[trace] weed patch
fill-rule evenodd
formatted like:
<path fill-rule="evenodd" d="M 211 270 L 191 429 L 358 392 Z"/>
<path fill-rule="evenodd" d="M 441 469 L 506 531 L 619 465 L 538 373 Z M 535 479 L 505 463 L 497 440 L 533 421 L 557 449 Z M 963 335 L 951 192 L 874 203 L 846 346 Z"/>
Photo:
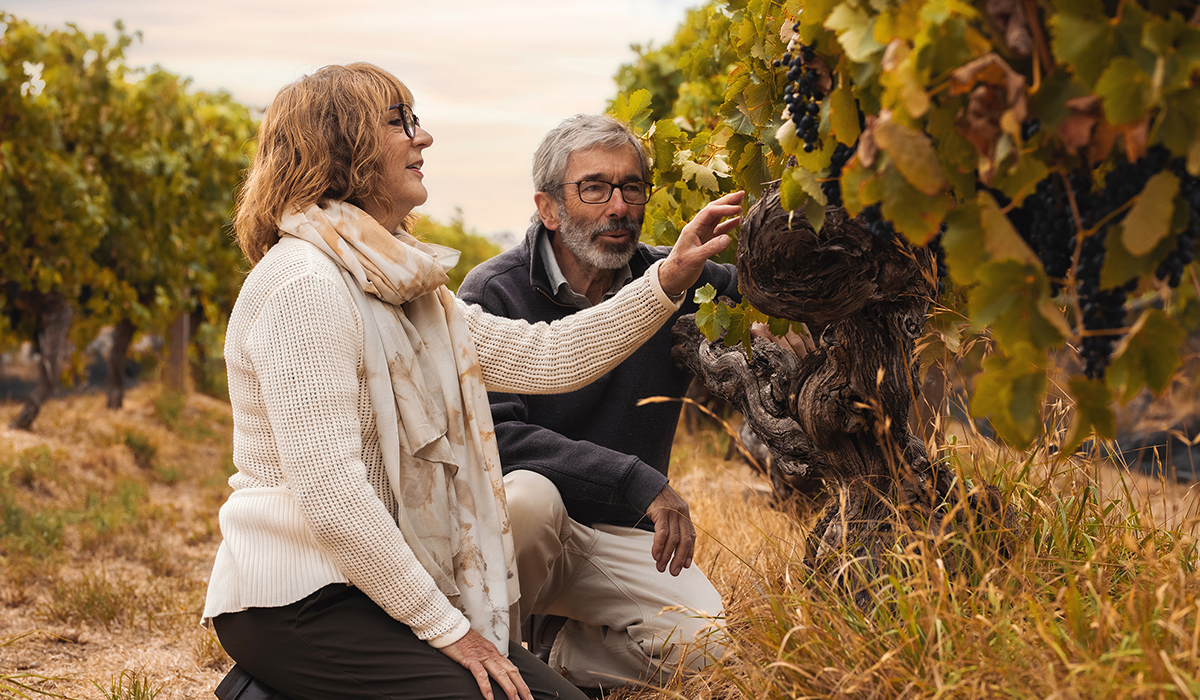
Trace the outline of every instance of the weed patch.
<path fill-rule="evenodd" d="M 101 692 L 104 700 L 154 700 L 165 684 L 154 686 L 150 679 L 142 672 L 135 672 L 127 669 L 112 677 L 106 687 L 94 682 L 95 687 Z"/>

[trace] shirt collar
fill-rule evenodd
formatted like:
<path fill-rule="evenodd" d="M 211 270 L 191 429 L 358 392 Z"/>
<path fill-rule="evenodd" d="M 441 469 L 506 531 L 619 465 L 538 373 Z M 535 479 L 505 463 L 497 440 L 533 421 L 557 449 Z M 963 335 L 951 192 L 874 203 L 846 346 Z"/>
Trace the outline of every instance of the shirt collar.
<path fill-rule="evenodd" d="M 537 249 L 541 256 L 546 269 L 547 275 L 556 300 L 561 303 L 582 309 L 592 307 L 591 303 L 587 297 L 573 290 L 563 274 L 555 256 L 548 231 L 544 230 L 538 233 Z M 612 287 L 602 296 L 602 300 L 607 300 L 618 292 L 634 278 L 628 261 L 622 268 L 615 270 Z"/>

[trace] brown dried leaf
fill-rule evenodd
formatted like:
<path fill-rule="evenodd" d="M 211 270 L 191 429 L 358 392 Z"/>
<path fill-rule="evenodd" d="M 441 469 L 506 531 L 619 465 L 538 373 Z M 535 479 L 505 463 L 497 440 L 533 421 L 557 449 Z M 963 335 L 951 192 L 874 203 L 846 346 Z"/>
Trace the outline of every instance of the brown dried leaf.
<path fill-rule="evenodd" d="M 1060 124 L 1057 129 L 1058 136 L 1070 154 L 1076 154 L 1080 149 L 1091 145 L 1096 125 L 1103 120 L 1103 105 L 1096 95 L 1088 95 L 1067 100 L 1065 104 L 1072 112 Z"/>
<path fill-rule="evenodd" d="M 1024 6 L 1020 0 L 987 0 L 985 12 L 995 28 L 1004 36 L 1006 45 L 1013 54 L 1020 57 L 1025 57 L 1030 55 L 1032 47 L 1032 36 Z"/>
<path fill-rule="evenodd" d="M 1003 133 L 1011 134 L 1015 142 L 1020 142 L 1020 125 L 1025 119 L 1028 112 L 1024 76 L 1016 72 L 997 54 L 991 53 L 962 66 L 951 73 L 949 90 L 951 95 L 969 95 L 967 106 L 960 112 L 956 120 L 956 129 L 981 153 L 980 175 L 984 182 L 989 182 L 1002 159 L 997 157 L 997 143 Z"/>
<path fill-rule="evenodd" d="M 1143 119 L 1136 122 L 1123 125 L 1120 129 L 1123 139 L 1127 160 L 1131 162 L 1135 162 L 1146 154 L 1147 150 L 1148 130 L 1148 119 Z"/>

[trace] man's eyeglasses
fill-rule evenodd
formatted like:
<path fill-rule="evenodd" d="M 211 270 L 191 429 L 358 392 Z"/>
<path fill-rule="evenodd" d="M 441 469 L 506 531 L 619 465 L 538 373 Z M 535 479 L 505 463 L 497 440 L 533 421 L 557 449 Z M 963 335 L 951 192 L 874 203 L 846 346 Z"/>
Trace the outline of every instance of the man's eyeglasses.
<path fill-rule="evenodd" d="M 416 128 L 420 126 L 420 120 L 413 112 L 410 106 L 402 102 L 399 102 L 388 107 L 385 111 L 398 110 L 400 116 L 400 120 L 405 133 L 410 139 L 415 137 Z M 389 123 L 396 121 L 392 120 Z"/>
<path fill-rule="evenodd" d="M 582 181 L 562 183 L 562 185 L 577 185 L 579 197 L 582 202 L 590 204 L 603 204 L 609 201 L 615 188 L 619 189 L 624 203 L 632 205 L 641 205 L 647 203 L 649 196 L 649 184 L 641 181 L 623 183 L 618 185 L 604 181 L 594 180 L 580 180 Z"/>

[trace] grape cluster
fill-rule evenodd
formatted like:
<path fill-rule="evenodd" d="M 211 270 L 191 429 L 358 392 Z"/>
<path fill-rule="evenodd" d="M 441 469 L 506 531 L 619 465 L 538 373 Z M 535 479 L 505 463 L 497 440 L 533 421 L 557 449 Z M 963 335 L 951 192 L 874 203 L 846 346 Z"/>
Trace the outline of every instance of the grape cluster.
<path fill-rule="evenodd" d="M 1037 184 L 1035 191 L 1024 200 L 1021 207 L 1013 209 L 1009 215 L 1014 226 L 1028 245 L 1039 257 L 1051 282 L 1052 294 L 1057 294 L 1061 287 L 1060 281 L 1066 277 L 1070 268 L 1077 228 L 1062 176 L 1052 174 Z M 1068 180 L 1073 192 L 1080 193 L 1090 189 L 1090 183 L 1073 173 Z"/>
<path fill-rule="evenodd" d="M 875 204 L 864 208 L 860 213 L 858 218 L 867 225 L 868 231 L 875 238 L 886 242 L 894 239 L 897 235 L 891 223 L 882 217 L 881 204 Z"/>
<path fill-rule="evenodd" d="M 820 75 L 817 70 L 805 65 L 813 60 L 815 52 L 811 45 L 800 44 L 797 55 L 785 54 L 777 65 L 787 65 L 789 69 L 787 75 L 788 84 L 785 90 L 784 100 L 797 134 L 803 139 L 805 152 L 811 152 L 818 147 L 819 139 L 820 105 L 825 96 L 819 85 Z"/>
<path fill-rule="evenodd" d="M 1099 280 L 1105 254 L 1104 244 L 1113 223 L 1117 223 L 1124 216 L 1117 216 L 1110 224 L 1082 242 L 1077 273 L 1079 300 L 1083 314 L 1082 325 L 1085 334 L 1081 342 L 1080 352 L 1085 364 L 1084 374 L 1091 379 L 1103 378 L 1112 350 L 1120 334 L 1112 332 L 1125 326 L 1125 304 L 1128 294 L 1137 288 L 1137 278 L 1132 278 L 1119 287 L 1100 289 Z M 1170 153 L 1161 146 L 1153 146 L 1144 157 L 1134 162 L 1120 164 L 1106 175 L 1104 189 L 1082 197 L 1080 209 L 1085 227 L 1090 227 L 1122 206 L 1141 191 L 1150 177 L 1164 169 L 1170 161 Z"/>
<path fill-rule="evenodd" d="M 855 153 L 857 144 L 853 146 L 847 146 L 839 142 L 832 153 L 828 176 L 821 183 L 821 187 L 829 205 L 841 207 L 843 203 L 840 185 L 840 177 L 842 169 Z"/>

